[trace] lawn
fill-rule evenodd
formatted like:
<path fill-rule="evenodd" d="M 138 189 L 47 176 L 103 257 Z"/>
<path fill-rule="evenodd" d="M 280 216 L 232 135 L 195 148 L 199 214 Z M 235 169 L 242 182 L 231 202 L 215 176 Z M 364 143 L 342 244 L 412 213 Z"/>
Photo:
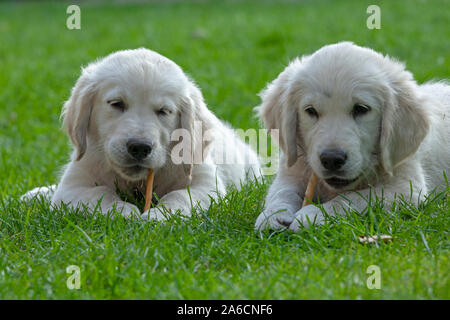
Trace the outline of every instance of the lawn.
<path fill-rule="evenodd" d="M 66 25 L 68 3 L 0 3 L 0 299 L 330 299 L 450 299 L 448 234 L 450 223 L 449 193 L 433 196 L 419 207 L 401 202 L 393 213 L 387 213 L 377 204 L 364 213 L 334 218 L 329 224 L 295 234 L 288 232 L 254 234 L 253 225 L 264 204 L 264 197 L 270 177 L 264 183 L 244 185 L 240 193 L 234 190 L 209 208 L 184 221 L 176 217 L 164 224 L 148 223 L 88 215 L 63 209 L 53 210 L 45 200 L 26 205 L 18 200 L 21 194 L 36 186 L 56 183 L 71 149 L 67 139 L 60 129 L 59 113 L 80 71 L 80 66 L 117 50 L 144 46 L 153 49 L 175 61 L 198 82 L 209 106 L 217 115 L 237 128 L 258 128 L 259 124 L 251 109 L 259 103 L 258 92 L 296 56 L 312 52 L 326 44 L 348 39 L 404 60 L 419 82 L 450 76 L 450 8 L 447 0 L 425 1 L 323 1 L 196 1 L 165 1 L 133 4 L 81 3 L 81 30 L 67 30 Z M 357 236 L 365 234 L 386 234 L 394 236 L 393 242 L 379 245 L 360 245 Z M 372 3 L 381 7 L 381 30 L 368 30 L 366 9 Z M 77 264 L 81 271 L 81 289 L 68 290 L 66 267 Z M 379 266 L 381 274 L 381 289 L 368 289 L 366 269 L 372 265 Z"/>

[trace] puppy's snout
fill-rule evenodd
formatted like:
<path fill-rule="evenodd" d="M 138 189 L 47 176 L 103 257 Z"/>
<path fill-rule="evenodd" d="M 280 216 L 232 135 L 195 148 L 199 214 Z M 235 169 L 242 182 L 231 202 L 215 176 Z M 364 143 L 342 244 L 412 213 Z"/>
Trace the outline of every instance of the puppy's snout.
<path fill-rule="evenodd" d="M 127 146 L 127 150 L 130 155 L 135 159 L 139 161 L 143 160 L 144 159 L 151 153 L 152 149 L 152 144 L 149 142 L 136 139 L 129 139 L 126 146 Z"/>
<path fill-rule="evenodd" d="M 324 168 L 331 171 L 335 171 L 340 169 L 345 163 L 347 159 L 347 155 L 344 151 L 336 149 L 331 149 L 329 150 L 324 150 L 320 155 L 320 160 Z"/>

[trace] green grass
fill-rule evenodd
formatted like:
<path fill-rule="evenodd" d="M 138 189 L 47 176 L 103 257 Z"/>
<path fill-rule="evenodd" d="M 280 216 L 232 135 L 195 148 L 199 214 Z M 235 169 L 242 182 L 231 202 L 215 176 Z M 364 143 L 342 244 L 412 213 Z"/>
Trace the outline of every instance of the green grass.
<path fill-rule="evenodd" d="M 329 224 L 294 234 L 289 232 L 265 233 L 261 236 L 253 232 L 254 222 L 263 205 L 267 182 L 257 186 L 247 184 L 241 192 L 233 191 L 206 210 L 183 222 L 177 216 L 164 224 L 148 224 L 74 212 L 66 210 L 51 210 L 48 203 L 40 201 L 30 204 L 19 203 L 18 197 L 32 187 L 56 183 L 71 150 L 67 139 L 60 130 L 59 113 L 63 102 L 68 96 L 83 64 L 116 50 L 144 46 L 155 50 L 175 61 L 198 82 L 211 109 L 235 127 L 244 129 L 259 127 L 251 108 L 259 103 L 258 92 L 283 69 L 289 60 L 301 54 L 312 52 L 326 44 L 347 39 L 404 60 L 419 82 L 450 76 L 450 20 L 447 1 L 331 1 L 239 1 L 228 2 L 214 1 L 109 5 L 82 3 L 82 30 L 69 31 L 65 27 L 67 3 L 0 3 L 0 208 L 0 299 L 124 298 L 197 299 L 344 299 L 449 299 L 449 193 L 429 200 L 418 208 L 405 203 L 389 214 L 375 204 L 366 215 L 353 214 L 333 219 Z M 366 7 L 377 2 L 382 10 L 382 30 L 366 29 Z M 395 238 L 392 243 L 369 246 L 358 244 L 357 237 L 364 234 L 390 234 Z M 381 271 L 381 290 L 371 290 L 366 287 L 366 268 L 377 264 Z M 69 264 L 81 267 L 81 290 L 68 290 L 66 268 Z"/>

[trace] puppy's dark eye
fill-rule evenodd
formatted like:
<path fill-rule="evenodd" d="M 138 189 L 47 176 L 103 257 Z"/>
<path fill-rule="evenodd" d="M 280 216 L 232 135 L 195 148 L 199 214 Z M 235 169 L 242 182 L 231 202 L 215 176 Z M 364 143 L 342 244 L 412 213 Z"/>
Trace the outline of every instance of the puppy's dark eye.
<path fill-rule="evenodd" d="M 158 116 L 164 116 L 168 115 L 172 113 L 172 111 L 166 108 L 162 108 L 157 111 L 156 112 Z"/>
<path fill-rule="evenodd" d="M 112 100 L 107 102 L 111 105 L 111 107 L 120 111 L 123 112 L 125 111 L 126 107 L 125 103 L 121 100 Z"/>
<path fill-rule="evenodd" d="M 370 107 L 362 104 L 355 104 L 352 110 L 352 114 L 354 118 L 361 116 L 369 112 L 371 109 Z"/>
<path fill-rule="evenodd" d="M 320 117 L 319 116 L 318 112 L 311 106 L 305 108 L 305 112 L 310 116 L 316 118 Z"/>

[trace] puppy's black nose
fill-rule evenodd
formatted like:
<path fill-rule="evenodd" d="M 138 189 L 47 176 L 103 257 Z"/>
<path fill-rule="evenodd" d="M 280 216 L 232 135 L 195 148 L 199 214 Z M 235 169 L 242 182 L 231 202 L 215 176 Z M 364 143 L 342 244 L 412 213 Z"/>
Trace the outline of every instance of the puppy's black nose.
<path fill-rule="evenodd" d="M 151 143 L 136 139 L 129 139 L 127 143 L 127 150 L 130 155 L 135 159 L 140 161 L 144 159 L 151 153 L 152 149 L 152 145 Z"/>
<path fill-rule="evenodd" d="M 331 171 L 335 171 L 340 169 L 345 163 L 347 159 L 347 155 L 344 151 L 335 149 L 331 149 L 329 150 L 324 150 L 320 155 L 320 160 L 324 168 Z"/>

